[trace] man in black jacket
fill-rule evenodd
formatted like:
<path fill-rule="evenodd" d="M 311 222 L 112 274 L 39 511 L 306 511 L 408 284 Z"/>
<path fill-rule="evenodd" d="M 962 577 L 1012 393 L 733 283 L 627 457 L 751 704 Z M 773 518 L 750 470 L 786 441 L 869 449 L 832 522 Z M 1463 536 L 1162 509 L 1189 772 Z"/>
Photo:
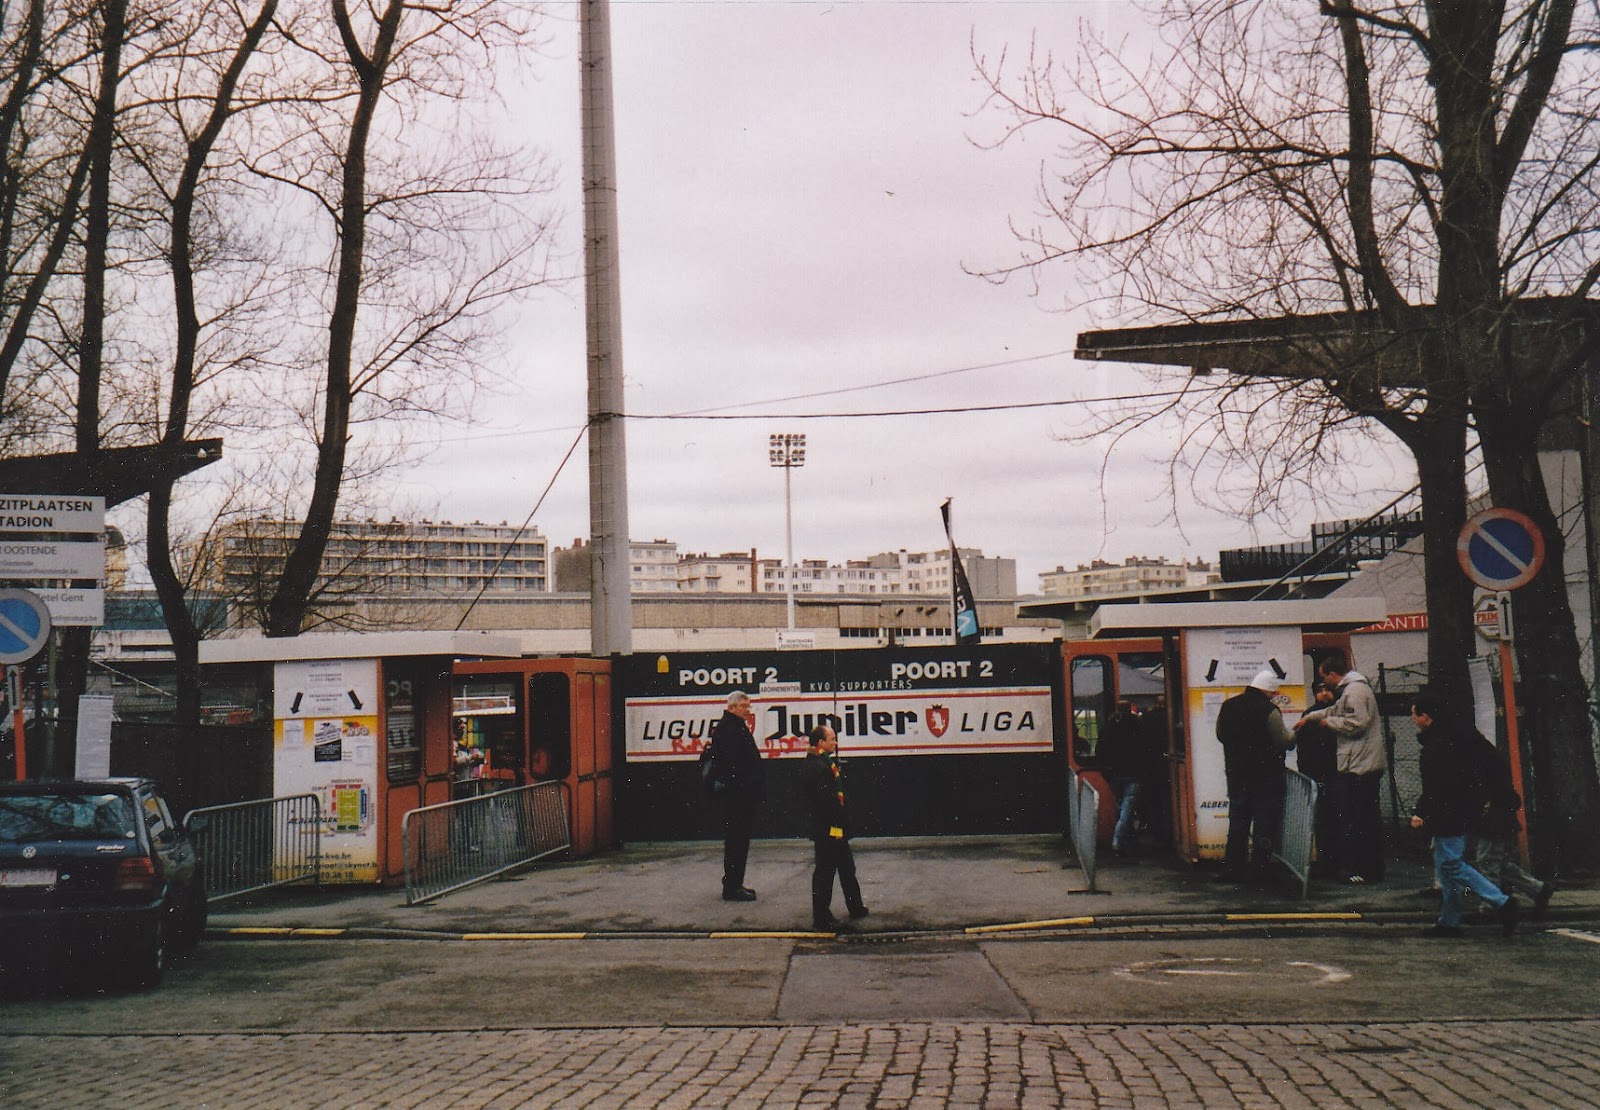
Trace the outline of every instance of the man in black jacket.
<path fill-rule="evenodd" d="M 740 690 L 729 695 L 725 712 L 712 731 L 710 780 L 713 796 L 721 807 L 724 821 L 724 862 L 722 896 L 725 901 L 755 901 L 757 892 L 743 885 L 756 808 L 765 798 L 764 767 L 751 727 L 755 716 L 748 695 Z"/>
<path fill-rule="evenodd" d="M 837 740 L 835 730 L 825 724 L 814 727 L 808 734 L 810 745 L 803 769 L 802 779 L 808 814 L 809 830 L 814 846 L 814 867 L 812 879 L 812 925 L 817 930 L 833 930 L 838 924 L 831 914 L 831 901 L 835 873 L 838 877 L 850 919 L 857 920 L 870 912 L 863 903 L 850 845 L 850 816 L 846 805 L 843 774 L 837 758 Z"/>
<path fill-rule="evenodd" d="M 1284 790 L 1285 753 L 1294 743 L 1294 734 L 1283 721 L 1281 711 L 1274 700 L 1281 682 L 1273 671 L 1263 669 L 1243 692 L 1223 702 L 1216 721 L 1216 734 L 1224 749 L 1229 814 L 1222 880 L 1239 882 L 1249 874 L 1259 877 L 1265 873 L 1281 831 Z"/>
<path fill-rule="evenodd" d="M 1418 694 L 1411 710 L 1421 745 L 1420 770 L 1423 789 L 1410 820 L 1411 828 L 1426 829 L 1432 839 L 1435 872 L 1441 889 L 1440 913 L 1435 925 L 1423 931 L 1425 936 L 1437 938 L 1463 936 L 1461 925 L 1463 888 L 1470 889 L 1487 904 L 1496 908 L 1504 936 L 1514 933 L 1521 910 L 1516 898 L 1506 894 L 1463 859 L 1467 836 L 1493 809 L 1500 793 L 1496 771 L 1499 757 L 1492 744 L 1470 725 L 1444 719 L 1442 702 L 1430 694 Z"/>

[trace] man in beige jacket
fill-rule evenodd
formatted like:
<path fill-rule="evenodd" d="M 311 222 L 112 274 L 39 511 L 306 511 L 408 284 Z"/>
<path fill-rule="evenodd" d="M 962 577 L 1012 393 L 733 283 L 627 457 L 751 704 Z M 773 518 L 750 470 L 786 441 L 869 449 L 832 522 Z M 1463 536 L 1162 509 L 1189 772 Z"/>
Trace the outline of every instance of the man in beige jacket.
<path fill-rule="evenodd" d="M 1384 872 L 1383 834 L 1379 792 L 1386 765 L 1386 756 L 1376 698 L 1367 678 L 1351 667 L 1344 651 L 1331 651 L 1318 663 L 1318 677 L 1336 688 L 1337 698 L 1331 706 L 1304 714 L 1295 725 L 1297 732 L 1311 721 L 1320 721 L 1336 736 L 1335 773 L 1332 785 L 1334 816 L 1337 838 L 1332 857 L 1344 881 L 1356 884 L 1381 880 Z"/>

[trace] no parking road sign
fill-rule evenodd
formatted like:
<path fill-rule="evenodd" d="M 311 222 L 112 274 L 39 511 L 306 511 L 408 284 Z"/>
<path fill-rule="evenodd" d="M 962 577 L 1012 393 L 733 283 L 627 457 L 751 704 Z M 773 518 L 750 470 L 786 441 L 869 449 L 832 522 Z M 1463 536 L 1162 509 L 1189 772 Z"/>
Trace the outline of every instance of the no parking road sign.
<path fill-rule="evenodd" d="M 1474 515 L 1463 527 L 1458 540 L 1458 560 L 1463 570 L 1476 585 L 1493 590 L 1512 590 L 1527 584 L 1542 567 L 1545 555 L 1544 539 L 1536 525 L 1525 515 L 1513 509 L 1493 508 Z"/>
<path fill-rule="evenodd" d="M 22 663 L 36 655 L 46 642 L 51 631 L 51 621 L 49 611 L 44 601 L 31 591 L 20 589 L 2 589 L 0 593 L 0 663 L 11 665 Z"/>

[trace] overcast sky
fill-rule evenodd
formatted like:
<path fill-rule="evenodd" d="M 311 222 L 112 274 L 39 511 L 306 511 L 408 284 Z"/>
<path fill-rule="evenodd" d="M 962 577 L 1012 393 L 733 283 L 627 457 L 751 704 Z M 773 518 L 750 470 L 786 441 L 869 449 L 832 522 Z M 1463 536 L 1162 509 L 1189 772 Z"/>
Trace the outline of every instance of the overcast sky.
<path fill-rule="evenodd" d="M 938 504 L 953 496 L 958 542 L 1017 560 L 1020 590 L 1035 591 L 1040 570 L 1132 555 L 1214 558 L 1220 548 L 1305 538 L 1314 512 L 1287 528 L 1186 508 L 1180 534 L 1162 492 L 1164 436 L 1124 445 L 1113 455 L 1107 500 L 1098 487 L 1104 449 L 1061 440 L 1083 417 L 1069 406 L 982 413 L 801 419 L 799 413 L 862 413 L 1041 402 L 1114 395 L 1149 387 L 1133 370 L 1074 361 L 1069 352 L 1085 320 L 1032 297 L 1026 282 L 997 287 L 962 271 L 1015 259 L 1007 218 L 1031 219 L 1045 135 L 1001 151 L 979 149 L 1000 124 L 975 112 L 983 101 L 969 49 L 1024 48 L 1035 29 L 1042 43 L 1071 47 L 1080 19 L 1128 19 L 1123 2 L 612 3 L 626 392 L 632 538 L 674 540 L 682 551 L 784 553 L 783 475 L 766 462 L 769 433 L 805 432 L 809 461 L 792 476 L 796 557 L 837 561 L 892 549 L 929 550 L 943 545 Z M 480 428 L 452 439 L 396 495 L 452 520 L 522 521 L 553 477 L 585 416 L 583 287 L 576 281 L 529 304 L 514 334 L 503 389 L 483 406 Z M 564 242 L 573 274 L 579 266 L 581 219 L 576 4 L 551 4 L 551 44 L 516 104 L 519 128 L 560 162 Z M 556 545 L 588 533 L 586 447 L 578 447 L 533 522 Z M 1380 467 L 1367 511 L 1382 506 L 1409 477 Z M 760 417 L 734 421 L 648 419 L 709 411 Z"/>

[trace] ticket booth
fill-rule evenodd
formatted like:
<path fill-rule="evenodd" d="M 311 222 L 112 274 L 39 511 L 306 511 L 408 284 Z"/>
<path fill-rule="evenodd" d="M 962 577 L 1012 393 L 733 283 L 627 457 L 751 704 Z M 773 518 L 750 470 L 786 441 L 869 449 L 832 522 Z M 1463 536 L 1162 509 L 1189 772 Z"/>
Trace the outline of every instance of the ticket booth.
<path fill-rule="evenodd" d="M 1099 838 L 1108 842 L 1115 820 L 1115 799 L 1102 771 L 1110 744 L 1127 729 L 1149 729 L 1164 756 L 1168 782 L 1157 793 L 1167 805 L 1156 825 L 1185 861 L 1221 860 L 1226 839 L 1228 808 L 1222 749 L 1215 739 L 1215 721 L 1222 702 L 1241 692 L 1261 669 L 1276 670 L 1282 681 L 1277 701 L 1289 721 L 1306 708 L 1317 654 L 1334 647 L 1350 652 L 1350 630 L 1382 622 L 1386 616 L 1382 599 L 1104 605 L 1089 620 L 1090 639 L 1063 643 L 1069 763 L 1100 791 Z"/>
<path fill-rule="evenodd" d="M 454 789 L 463 795 L 509 783 L 559 781 L 565 785 L 573 854 L 584 855 L 616 845 L 614 814 L 615 783 L 612 753 L 610 661 L 576 657 L 562 658 L 461 661 L 454 666 L 451 682 L 451 734 L 458 775 Z"/>
<path fill-rule="evenodd" d="M 404 881 L 402 825 L 406 812 L 451 799 L 455 780 L 452 739 L 454 667 L 463 659 L 518 658 L 521 645 L 516 637 L 473 632 L 398 632 L 394 633 L 323 633 L 284 638 L 248 638 L 208 641 L 200 646 L 201 665 L 260 665 L 273 709 L 272 795 L 316 794 L 325 823 L 321 834 L 324 883 L 395 883 Z"/>

